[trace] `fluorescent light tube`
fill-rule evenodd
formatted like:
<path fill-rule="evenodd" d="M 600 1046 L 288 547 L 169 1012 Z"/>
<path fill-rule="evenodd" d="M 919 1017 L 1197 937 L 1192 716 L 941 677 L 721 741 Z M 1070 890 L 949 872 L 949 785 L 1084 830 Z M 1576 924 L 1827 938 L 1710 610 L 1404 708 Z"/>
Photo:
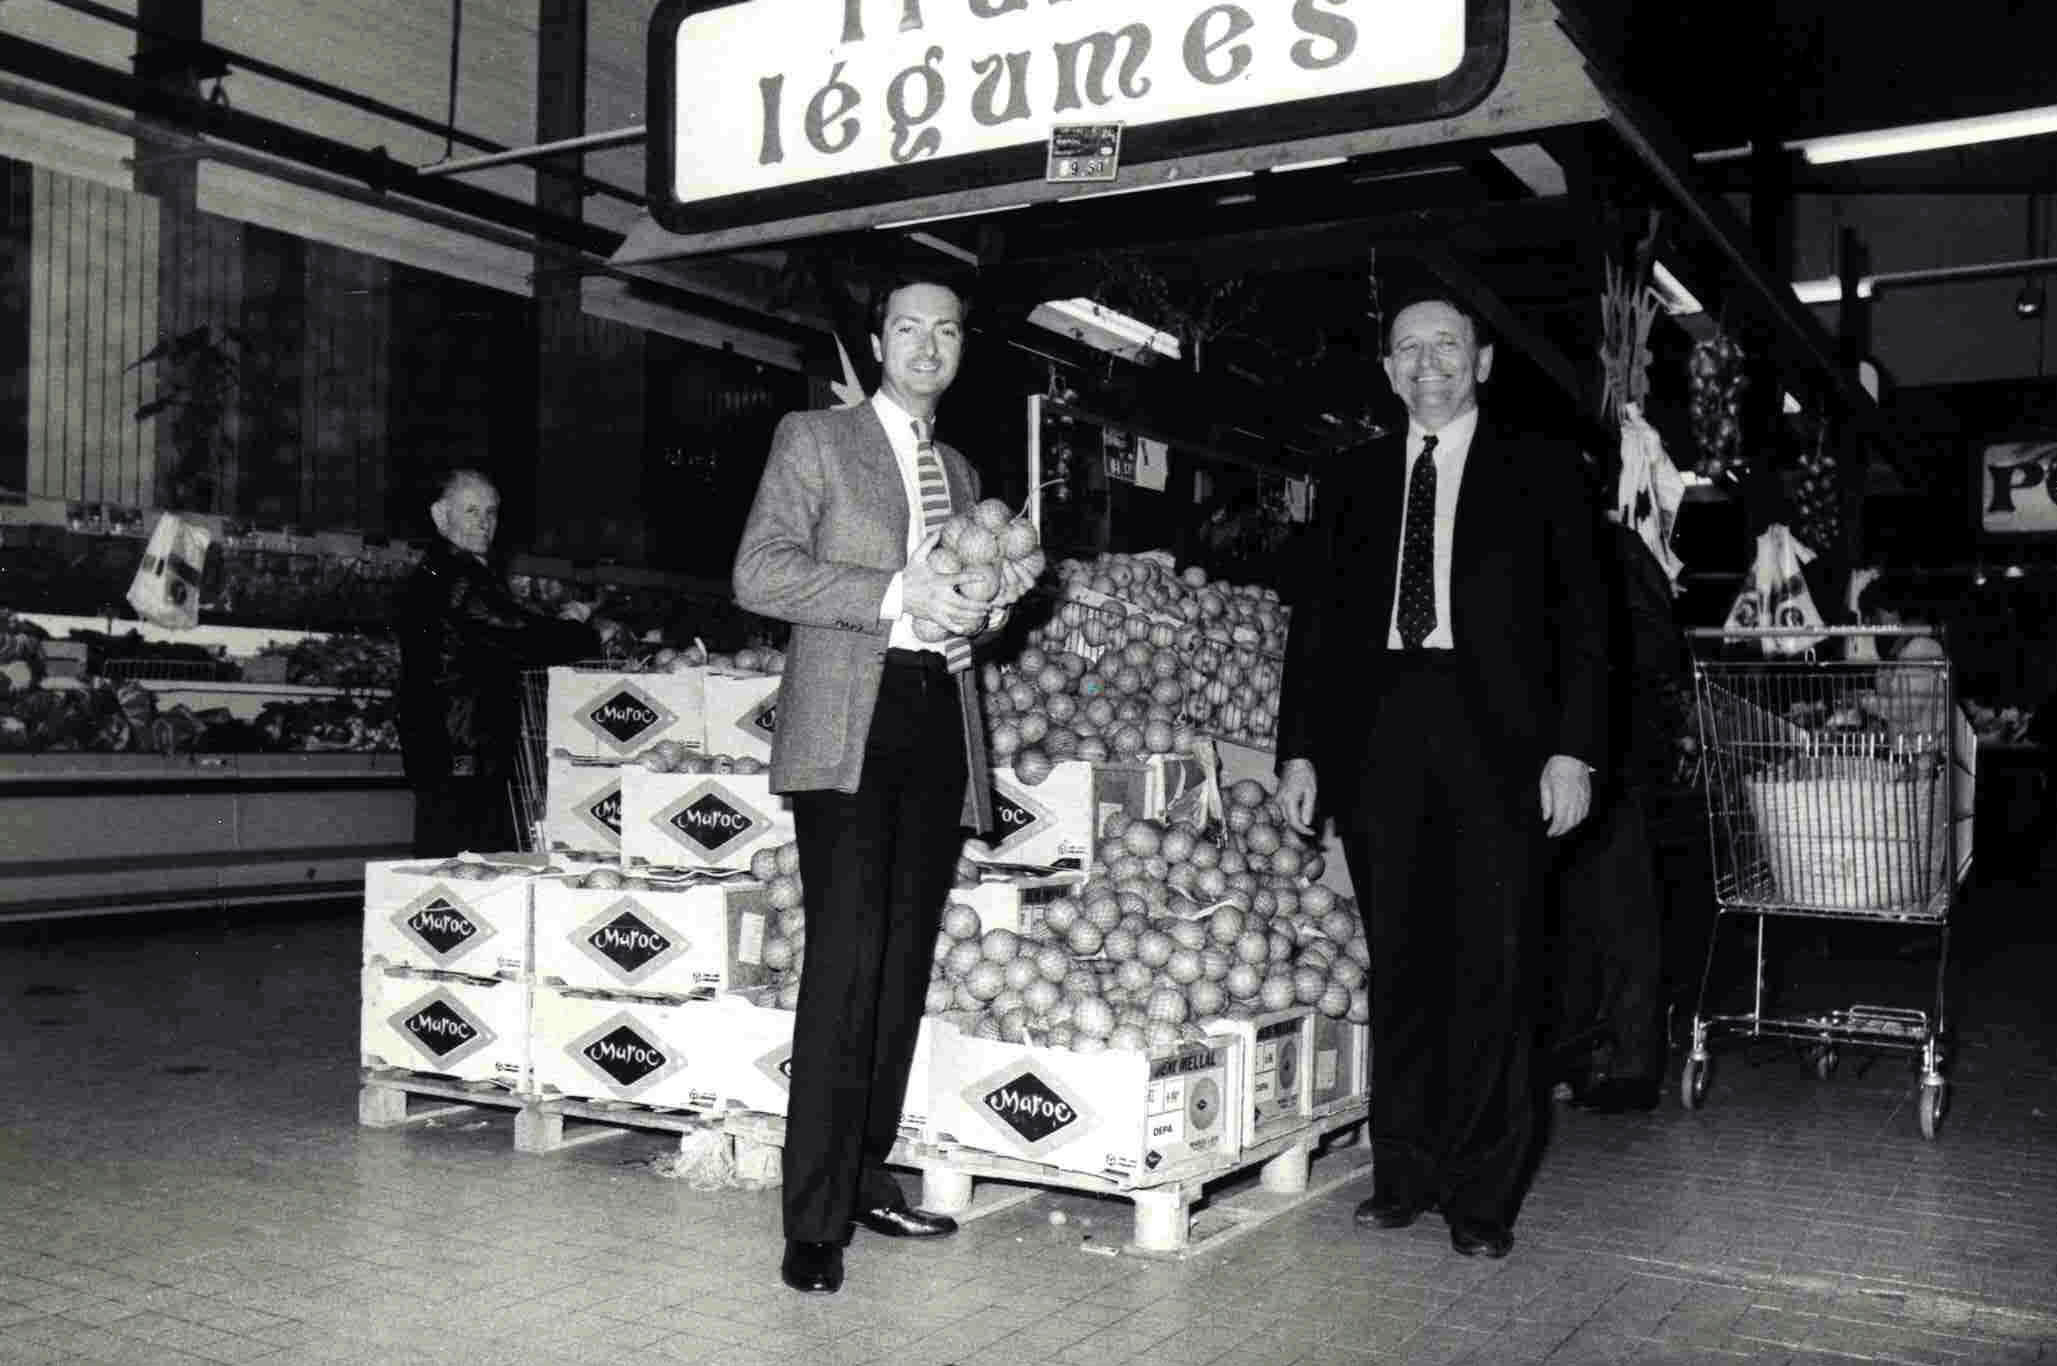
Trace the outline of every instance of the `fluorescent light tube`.
<path fill-rule="evenodd" d="M 1798 144 L 1805 159 L 1812 164 L 1826 164 L 1961 146 L 1976 143 L 2057 133 L 2057 105 L 1996 114 L 1807 139 Z"/>
<path fill-rule="evenodd" d="M 1842 299 L 1842 287 L 1840 279 L 1835 277 L 1824 277 L 1815 279 L 1794 282 L 1792 288 L 1799 301 L 1808 304 L 1821 304 L 1840 303 Z M 1873 281 L 1868 277 L 1858 280 L 1857 295 L 1858 299 L 1868 299 L 1874 296 Z"/>
<path fill-rule="evenodd" d="M 1652 283 L 1668 312 L 1673 315 L 1696 314 L 1704 312 L 1704 306 L 1666 267 L 1662 262 L 1652 262 Z"/>

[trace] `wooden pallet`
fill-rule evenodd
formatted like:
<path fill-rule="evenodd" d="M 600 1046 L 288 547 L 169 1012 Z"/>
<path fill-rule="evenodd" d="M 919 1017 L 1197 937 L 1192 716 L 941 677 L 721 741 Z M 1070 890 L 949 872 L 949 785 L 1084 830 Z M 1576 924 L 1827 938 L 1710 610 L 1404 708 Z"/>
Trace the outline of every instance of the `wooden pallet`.
<path fill-rule="evenodd" d="M 1198 1158 L 1137 1179 L 1076 1172 L 964 1147 L 897 1143 L 888 1164 L 916 1171 L 923 1178 L 919 1208 L 966 1221 L 996 1213 L 1056 1190 L 1127 1199 L 1134 1207 L 1132 1234 L 1126 1250 L 1143 1255 L 1181 1259 L 1219 1246 L 1300 1205 L 1370 1171 L 1369 1146 L 1353 1140 L 1368 1116 L 1368 1100 L 1360 1096 L 1302 1127 L 1237 1154 Z M 731 1113 L 723 1124 L 738 1144 L 784 1145 L 784 1120 L 774 1115 Z M 1334 1134 L 1345 1141 L 1324 1143 Z"/>
<path fill-rule="evenodd" d="M 389 1128 L 442 1123 L 502 1109 L 514 1111 L 514 1148 L 523 1153 L 546 1154 L 622 1136 L 635 1129 L 678 1133 L 683 1151 L 688 1136 L 711 1127 L 714 1121 L 694 1111 L 648 1108 L 627 1102 L 593 1101 L 519 1093 L 490 1082 L 468 1082 L 396 1068 L 364 1068 L 359 1103 L 359 1123 L 368 1128 Z"/>

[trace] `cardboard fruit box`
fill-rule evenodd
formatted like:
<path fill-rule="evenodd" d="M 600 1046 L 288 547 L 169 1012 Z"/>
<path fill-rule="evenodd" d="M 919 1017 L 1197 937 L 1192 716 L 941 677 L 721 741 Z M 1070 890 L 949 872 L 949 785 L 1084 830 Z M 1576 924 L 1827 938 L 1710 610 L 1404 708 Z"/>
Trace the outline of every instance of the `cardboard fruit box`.
<path fill-rule="evenodd" d="M 576 991 L 542 984 L 534 990 L 531 1032 L 532 1085 L 539 1095 L 622 1101 L 653 1107 L 712 1111 L 718 1104 L 715 1058 L 728 1044 L 706 1003 L 631 995 Z"/>
<path fill-rule="evenodd" d="M 1086 879 L 1082 873 L 1068 872 L 1047 876 L 1008 875 L 983 878 L 976 887 L 956 887 L 948 893 L 947 901 L 969 906 L 979 915 L 981 932 L 1003 928 L 1020 934 L 1038 922 L 1039 908 L 1051 900 L 1076 892 Z"/>
<path fill-rule="evenodd" d="M 1319 1115 L 1363 1096 L 1368 1092 L 1369 1026 L 1316 1014 L 1313 1021 L 1310 1103 L 1313 1114 Z"/>
<path fill-rule="evenodd" d="M 717 883 L 682 884 L 675 888 L 581 888 L 559 878 L 537 880 L 534 891 L 534 981 L 570 989 L 674 997 L 704 997 L 768 981 L 762 954 L 770 896 L 764 885 L 746 879 Z"/>
<path fill-rule="evenodd" d="M 545 807 L 542 829 L 543 844 L 553 852 L 567 852 L 618 861 L 621 854 L 623 774 L 634 767 L 607 760 L 552 758 L 547 765 Z"/>
<path fill-rule="evenodd" d="M 714 1085 L 724 1108 L 783 1116 L 788 1112 L 793 1062 L 793 1013 L 760 1003 L 771 994 L 753 992 L 726 996 L 708 1004 L 727 1044 L 714 1062 L 718 1074 Z M 941 1034 L 955 1034 L 954 1026 L 933 1017 L 922 1018 L 898 1124 L 901 1140 L 920 1143 L 930 1142 L 933 1061 Z"/>
<path fill-rule="evenodd" d="M 1260 1014 L 1246 1020 L 1220 1019 L 1204 1025 L 1210 1037 L 1234 1038 L 1240 1045 L 1244 1067 L 1243 1104 L 1236 1117 L 1236 1145 L 1244 1151 L 1307 1124 L 1311 1116 L 1313 1032 L 1314 1011 L 1304 1006 Z"/>
<path fill-rule="evenodd" d="M 527 983 L 368 964 L 362 972 L 360 1049 L 362 1066 L 399 1068 L 470 1081 L 495 1082 L 519 1093 L 529 1090 L 529 1025 L 531 988 Z"/>
<path fill-rule="evenodd" d="M 773 675 L 731 673 L 709 670 L 705 678 L 705 753 L 753 758 L 768 762 L 776 724 L 780 677 Z"/>
<path fill-rule="evenodd" d="M 527 868 L 497 866 L 489 861 L 456 859 L 366 863 L 363 956 L 366 963 L 525 981 L 530 967 L 532 895 L 537 873 Z"/>
<path fill-rule="evenodd" d="M 632 765 L 622 773 L 621 848 L 624 865 L 663 868 L 747 869 L 755 852 L 795 840 L 792 812 L 786 799 L 771 792 L 767 775 L 657 773 Z"/>
<path fill-rule="evenodd" d="M 695 667 L 672 672 L 630 672 L 619 669 L 558 666 L 547 671 L 545 743 L 548 755 L 617 760 L 632 758 L 664 739 L 674 741 L 691 753 L 705 752 L 705 669 Z"/>
<path fill-rule="evenodd" d="M 1048 777 L 1038 784 L 1024 783 L 1012 767 L 992 769 L 995 831 L 966 842 L 963 854 L 975 862 L 1004 864 L 1027 870 L 1056 871 L 1066 869 L 1090 872 L 1096 837 L 1107 816 L 1118 811 L 1141 818 L 1149 813 L 1150 768 L 1143 763 L 1100 763 L 1070 760 L 1054 764 Z"/>
<path fill-rule="evenodd" d="M 1235 1117 L 1241 1107 L 1241 1043 L 1226 1036 L 1149 1051 L 1110 1051 L 1087 1054 L 979 1038 L 955 1027 L 938 1032 L 931 1070 L 931 1122 L 935 1145 L 963 1147 L 1146 1187 L 1156 1174 L 1237 1152 Z"/>

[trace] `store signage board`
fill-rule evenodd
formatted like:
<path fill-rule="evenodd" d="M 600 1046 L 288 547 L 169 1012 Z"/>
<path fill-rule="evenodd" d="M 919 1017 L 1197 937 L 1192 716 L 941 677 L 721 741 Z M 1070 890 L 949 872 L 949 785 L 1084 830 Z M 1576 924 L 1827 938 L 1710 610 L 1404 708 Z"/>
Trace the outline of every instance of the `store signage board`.
<path fill-rule="evenodd" d="M 1121 168 L 1339 133 L 1451 117 L 1482 101 L 1500 79 L 1508 53 L 1508 0 L 1091 0 L 662 0 L 650 24 L 648 184 L 652 215 L 669 232 L 694 233 L 997 186 L 1042 190 L 1059 125 L 1118 124 Z"/>
<path fill-rule="evenodd" d="M 1994 442 L 1983 446 L 1979 453 L 1978 508 L 1980 530 L 1989 537 L 2057 536 L 2057 436 L 2044 435 L 2037 438 Z"/>

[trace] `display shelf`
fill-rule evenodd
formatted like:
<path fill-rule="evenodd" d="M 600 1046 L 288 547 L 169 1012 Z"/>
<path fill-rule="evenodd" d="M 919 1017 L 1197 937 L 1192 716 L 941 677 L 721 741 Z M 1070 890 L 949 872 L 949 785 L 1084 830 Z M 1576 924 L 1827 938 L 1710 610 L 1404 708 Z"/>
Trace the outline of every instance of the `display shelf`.
<path fill-rule="evenodd" d="M 397 753 L 162 754 L 46 752 L 0 755 L 0 802 L 5 802 L 5 839 L 0 841 L 0 921 L 59 918 L 208 906 L 229 907 L 355 893 L 361 889 L 366 860 L 406 857 L 412 839 L 413 801 Z"/>

